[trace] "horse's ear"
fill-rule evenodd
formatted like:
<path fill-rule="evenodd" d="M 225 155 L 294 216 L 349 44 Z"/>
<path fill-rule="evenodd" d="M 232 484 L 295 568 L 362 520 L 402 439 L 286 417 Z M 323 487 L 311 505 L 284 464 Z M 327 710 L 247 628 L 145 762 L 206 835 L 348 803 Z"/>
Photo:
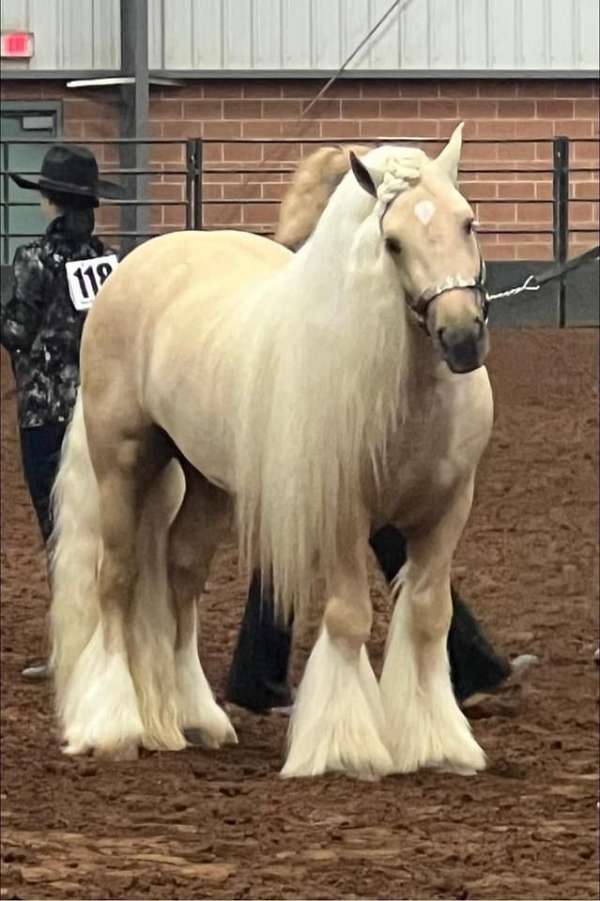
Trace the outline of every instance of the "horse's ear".
<path fill-rule="evenodd" d="M 456 128 L 452 134 L 448 143 L 435 160 L 435 165 L 443 170 L 450 178 L 455 185 L 458 181 L 458 170 L 462 145 L 462 133 L 465 122 L 461 122 Z"/>
<path fill-rule="evenodd" d="M 377 198 L 377 190 L 372 177 L 365 165 L 361 162 L 353 151 L 350 151 L 350 163 L 353 174 L 362 188 L 375 198 Z"/>

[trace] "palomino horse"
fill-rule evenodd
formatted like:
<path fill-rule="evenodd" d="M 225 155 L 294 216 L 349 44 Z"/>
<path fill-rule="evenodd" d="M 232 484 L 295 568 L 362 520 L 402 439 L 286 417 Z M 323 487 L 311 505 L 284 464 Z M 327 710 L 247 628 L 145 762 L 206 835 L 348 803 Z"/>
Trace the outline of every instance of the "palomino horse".
<path fill-rule="evenodd" d="M 87 320 L 82 345 L 82 386 L 55 488 L 56 518 L 51 619 L 57 702 L 67 752 L 132 757 L 140 747 L 180 750 L 190 739 L 215 747 L 237 740 L 225 712 L 216 704 L 197 657 L 196 605 L 213 552 L 234 522 L 244 562 L 270 574 L 283 614 L 304 607 L 317 585 L 325 586 L 326 602 L 321 632 L 309 658 L 293 711 L 284 776 L 306 776 L 337 770 L 368 777 L 433 765 L 471 773 L 484 767 L 485 758 L 455 700 L 449 678 L 446 640 L 451 614 L 450 571 L 453 555 L 471 508 L 475 471 L 492 429 L 492 395 L 483 361 L 488 349 L 482 264 L 471 209 L 456 187 L 462 127 L 434 161 L 416 149 L 382 146 L 357 159 L 330 199 L 311 237 L 296 255 L 272 241 L 240 232 L 177 233 L 154 239 L 131 253 L 105 283 Z M 408 539 L 408 557 L 392 622 L 379 686 L 365 650 L 373 618 L 366 573 L 369 531 L 387 522 L 396 522 Z"/>

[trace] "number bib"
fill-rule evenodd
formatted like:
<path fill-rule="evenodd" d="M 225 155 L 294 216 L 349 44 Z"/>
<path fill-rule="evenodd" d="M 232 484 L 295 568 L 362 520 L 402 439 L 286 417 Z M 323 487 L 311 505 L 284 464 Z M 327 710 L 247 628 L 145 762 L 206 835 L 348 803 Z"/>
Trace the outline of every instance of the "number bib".
<path fill-rule="evenodd" d="M 65 266 L 70 297 L 75 309 L 79 311 L 84 311 L 90 308 L 100 288 L 118 264 L 118 259 L 115 253 L 97 258 L 67 262 Z"/>

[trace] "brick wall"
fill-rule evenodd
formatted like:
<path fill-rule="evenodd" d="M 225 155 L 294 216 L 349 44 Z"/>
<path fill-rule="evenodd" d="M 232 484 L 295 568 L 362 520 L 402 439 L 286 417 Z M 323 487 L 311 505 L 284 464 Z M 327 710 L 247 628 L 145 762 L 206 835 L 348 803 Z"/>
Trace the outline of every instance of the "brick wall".
<path fill-rule="evenodd" d="M 314 80 L 188 81 L 183 87 L 154 90 L 151 97 L 151 136 L 176 142 L 152 146 L 152 164 L 163 170 L 185 167 L 184 138 L 204 138 L 204 223 L 213 226 L 234 226 L 269 233 L 277 216 L 278 205 L 294 162 L 316 146 L 308 141 L 369 140 L 379 137 L 447 138 L 458 119 L 466 120 L 463 170 L 502 170 L 487 173 L 463 171 L 462 190 L 474 201 L 483 229 L 505 229 L 505 234 L 484 236 L 485 254 L 490 259 L 543 259 L 552 256 L 551 223 L 552 174 L 535 170 L 552 168 L 552 137 L 563 134 L 571 138 L 571 192 L 570 217 L 573 228 L 598 229 L 598 171 L 598 158 L 598 133 L 598 82 L 591 80 L 466 80 L 422 81 L 355 79 L 337 82 L 303 120 L 299 117 L 322 83 Z M 118 136 L 118 95 L 106 89 L 73 93 L 56 83 L 3 82 L 2 97 L 26 99 L 49 98 L 63 100 L 64 135 L 85 141 L 96 151 L 103 168 L 118 167 L 117 148 L 93 144 L 94 140 Z M 160 204 L 185 199 L 184 175 L 163 174 L 152 178 L 152 226 L 157 232 L 184 226 L 185 208 Z M 597 233 L 571 235 L 571 254 L 597 242 Z M 118 224 L 116 208 L 103 208 L 101 222 L 103 229 Z M 434 154 L 442 143 L 422 145 Z M 529 229 L 528 234 L 515 234 L 516 229 Z M 242 174 L 231 170 L 253 170 Z"/>

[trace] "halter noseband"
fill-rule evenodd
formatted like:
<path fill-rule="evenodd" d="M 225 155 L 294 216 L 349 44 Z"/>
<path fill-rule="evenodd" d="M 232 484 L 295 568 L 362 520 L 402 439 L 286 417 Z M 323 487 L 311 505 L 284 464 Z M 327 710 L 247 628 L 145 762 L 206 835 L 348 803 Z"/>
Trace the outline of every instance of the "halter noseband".
<path fill-rule="evenodd" d="M 459 276 L 450 276 L 442 283 L 425 289 L 415 301 L 408 301 L 409 308 L 416 318 L 419 325 L 428 336 L 430 334 L 427 323 L 427 315 L 430 304 L 441 295 L 447 292 L 458 288 L 478 291 L 481 298 L 482 323 L 487 324 L 489 309 L 489 301 L 486 286 L 486 269 L 485 262 L 479 250 L 480 263 L 479 272 L 476 279 L 464 279 Z"/>

